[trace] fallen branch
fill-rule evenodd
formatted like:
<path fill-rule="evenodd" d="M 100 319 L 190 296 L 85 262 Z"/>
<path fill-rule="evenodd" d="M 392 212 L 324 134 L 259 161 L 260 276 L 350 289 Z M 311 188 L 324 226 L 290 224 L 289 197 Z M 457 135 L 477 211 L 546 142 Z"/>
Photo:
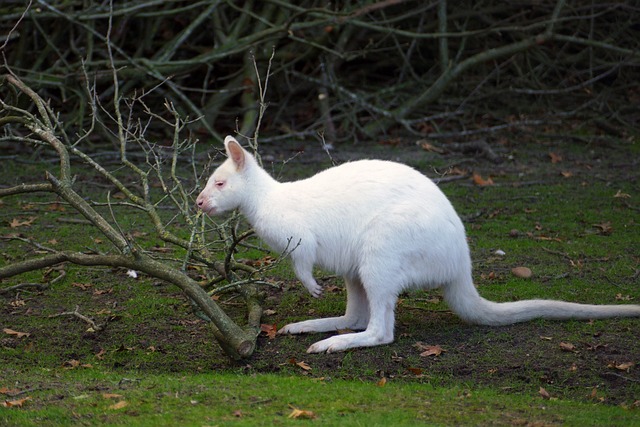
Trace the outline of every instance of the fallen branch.
<path fill-rule="evenodd" d="M 91 319 L 84 315 L 79 312 L 79 306 L 76 306 L 74 311 L 70 311 L 57 314 L 50 315 L 47 317 L 52 318 L 65 316 L 69 316 L 77 318 L 89 324 L 92 331 L 98 332 L 103 330 L 104 326 L 96 323 Z"/>

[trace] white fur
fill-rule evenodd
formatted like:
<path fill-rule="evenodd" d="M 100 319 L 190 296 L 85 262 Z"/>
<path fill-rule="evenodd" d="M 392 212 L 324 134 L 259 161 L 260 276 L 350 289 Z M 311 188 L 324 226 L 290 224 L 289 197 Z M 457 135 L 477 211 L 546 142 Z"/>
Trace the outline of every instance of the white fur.
<path fill-rule="evenodd" d="M 321 172 L 310 178 L 293 182 L 279 183 L 267 174 L 232 136 L 225 138 L 225 147 L 229 158 L 214 172 L 197 200 L 198 206 L 207 213 L 214 214 L 239 208 L 263 240 L 277 251 L 295 248 L 290 254 L 296 275 L 314 297 L 319 297 L 323 291 L 312 276 L 312 267 L 317 265 L 344 276 L 347 292 L 347 306 L 345 316 L 304 321 L 284 326 L 278 333 L 285 334 L 334 331 L 338 329 L 364 330 L 360 332 L 337 335 L 313 344 L 307 352 L 333 352 L 355 347 L 371 346 L 393 342 L 394 336 L 394 311 L 398 295 L 405 289 L 442 287 L 445 299 L 453 311 L 466 321 L 487 325 L 504 325 L 540 317 L 554 319 L 584 319 L 623 316 L 640 316 L 640 305 L 587 305 L 545 300 L 530 300 L 508 303 L 494 303 L 481 297 L 473 285 L 471 260 L 463 224 L 448 199 L 431 180 L 408 166 L 388 161 L 366 160 L 351 162 Z"/>

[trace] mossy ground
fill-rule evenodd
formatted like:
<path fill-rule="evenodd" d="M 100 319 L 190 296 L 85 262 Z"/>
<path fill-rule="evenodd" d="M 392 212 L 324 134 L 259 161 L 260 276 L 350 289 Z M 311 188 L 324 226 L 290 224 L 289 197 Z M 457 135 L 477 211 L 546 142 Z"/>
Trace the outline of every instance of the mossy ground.
<path fill-rule="evenodd" d="M 270 338 L 261 335 L 256 353 L 248 360 L 233 363 L 218 349 L 206 324 L 195 316 L 177 288 L 147 278 L 133 279 L 120 270 L 68 266 L 66 279 L 43 291 L 23 291 L 2 296 L 0 311 L 1 327 L 31 334 L 27 337 L 0 335 L 0 388 L 30 390 L 31 400 L 22 408 L 1 409 L 0 421 L 28 424 L 35 415 L 38 425 L 136 423 L 142 425 L 163 425 L 183 421 L 187 425 L 285 423 L 291 406 L 304 406 L 324 415 L 326 423 L 374 424 L 364 413 L 401 425 L 419 421 L 435 424 L 522 424 L 538 419 L 541 425 L 560 424 L 581 413 L 608 425 L 640 425 L 640 319 L 557 322 L 541 321 L 496 328 L 466 325 L 447 309 L 437 291 L 403 294 L 397 308 L 396 341 L 390 345 L 335 354 L 307 355 L 306 347 L 329 334 Z M 563 141 L 511 143 L 495 146 L 506 161 L 497 165 L 475 156 L 426 152 L 410 143 L 369 148 L 338 147 L 335 160 L 374 157 L 405 161 L 433 177 L 453 166 L 493 178 L 494 185 L 479 187 L 467 179 L 440 185 L 466 222 L 474 262 L 476 283 L 483 297 L 498 301 L 544 298 L 603 304 L 639 303 L 640 240 L 638 170 L 640 147 L 637 141 L 603 142 L 597 138 L 590 144 Z M 59 221 L 76 216 L 44 194 L 2 199 L 0 236 L 18 232 L 53 247 L 96 249 L 108 247 L 98 232 L 88 226 Z M 345 296 L 341 281 L 325 272 L 317 272 L 330 291 L 315 301 L 296 282 L 289 268 L 277 270 L 280 290 L 268 289 L 264 323 L 278 325 L 314 317 L 337 315 L 344 310 Z M 278 166 L 293 154 L 287 147 L 264 147 L 283 176 L 308 176 L 329 162 L 311 145 L 299 160 Z M 45 167 L 4 161 L 0 166 L 8 184 L 40 180 Z M 102 389 L 115 393 L 122 389 L 129 402 L 137 402 L 116 417 L 99 395 Z M 35 248 L 0 240 L 2 264 L 36 254 Z M 162 245 L 140 215 L 121 218 L 149 235 L 143 239 L 150 247 Z M 107 327 L 101 332 L 90 331 L 87 324 L 70 316 L 51 317 L 77 307 L 79 311 Z M 26 281 L 42 282 L 42 271 L 3 281 L 3 287 Z M 416 343 L 441 346 L 441 355 L 422 357 Z M 512 267 L 529 266 L 535 275 L 529 280 L 512 276 Z M 215 407 L 220 398 L 224 403 L 224 414 L 199 412 L 192 408 Z M 263 397 L 261 389 L 281 383 L 278 397 Z M 11 220 L 35 218 L 31 225 L 10 229 Z M 220 302 L 230 311 L 238 310 L 235 301 L 226 297 Z M 539 394 L 542 387 L 556 400 L 548 401 Z M 81 183 L 91 183 L 95 175 L 81 175 Z M 564 412 L 554 406 L 576 405 Z M 375 386 L 382 377 L 388 381 L 384 387 Z M 550 152 L 563 158 L 553 164 Z M 228 408 L 235 406 L 241 411 L 235 416 Z M 134 382 L 117 384 L 133 375 Z M 304 369 L 296 362 L 305 362 L 311 369 Z"/>

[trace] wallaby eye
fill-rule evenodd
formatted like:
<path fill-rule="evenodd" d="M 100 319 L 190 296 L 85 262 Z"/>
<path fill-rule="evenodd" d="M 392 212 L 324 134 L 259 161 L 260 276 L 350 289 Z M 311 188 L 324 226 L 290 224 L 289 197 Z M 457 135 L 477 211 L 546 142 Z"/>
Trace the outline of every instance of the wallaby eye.
<path fill-rule="evenodd" d="M 224 187 L 225 183 L 225 181 L 215 181 L 215 186 L 220 189 Z"/>

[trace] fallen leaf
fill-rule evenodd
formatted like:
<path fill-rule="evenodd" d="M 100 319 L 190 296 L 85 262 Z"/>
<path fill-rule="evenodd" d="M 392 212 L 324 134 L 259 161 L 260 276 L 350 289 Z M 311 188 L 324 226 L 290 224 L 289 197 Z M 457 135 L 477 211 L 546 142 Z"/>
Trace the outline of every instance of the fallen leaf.
<path fill-rule="evenodd" d="M 241 410 L 237 410 L 232 413 L 234 417 L 238 418 L 242 418 L 243 416 L 243 414 Z"/>
<path fill-rule="evenodd" d="M 17 337 L 18 338 L 29 337 L 30 335 L 30 333 L 21 332 L 15 331 L 11 329 L 7 328 L 5 328 L 4 327 L 3 332 L 9 335 L 13 335 Z"/>
<path fill-rule="evenodd" d="M 420 342 L 419 342 L 413 345 L 423 352 L 419 355 L 422 357 L 434 356 L 438 356 L 443 352 L 447 352 L 438 345 L 426 345 Z"/>
<path fill-rule="evenodd" d="M 634 298 L 629 295 L 622 295 L 621 293 L 617 293 L 615 297 L 616 300 L 627 301 L 633 300 Z"/>
<path fill-rule="evenodd" d="M 575 352 L 576 350 L 576 346 L 570 343 L 560 342 L 559 347 L 560 345 L 561 350 L 569 352 Z"/>
<path fill-rule="evenodd" d="M 552 164 L 558 163 L 562 161 L 562 156 L 554 152 L 549 152 L 548 155 L 550 159 Z"/>
<path fill-rule="evenodd" d="M 265 333 L 269 339 L 275 339 L 277 331 L 277 327 L 276 324 L 261 324 L 261 332 Z"/>
<path fill-rule="evenodd" d="M 86 290 L 92 287 L 93 286 L 92 284 L 76 283 L 71 283 L 71 286 L 79 288 L 82 290 Z"/>
<path fill-rule="evenodd" d="M 123 397 L 123 396 L 119 394 L 109 393 L 103 393 L 102 396 L 103 398 L 108 399 L 114 399 Z"/>
<path fill-rule="evenodd" d="M 67 369 L 73 369 L 78 367 L 81 365 L 80 361 L 74 359 L 63 362 L 63 366 Z"/>
<path fill-rule="evenodd" d="M 473 173 L 472 179 L 474 184 L 480 186 L 487 186 L 494 185 L 493 181 L 490 177 L 486 179 L 484 179 L 481 175 L 477 173 Z"/>
<path fill-rule="evenodd" d="M 561 175 L 565 178 L 569 178 L 573 176 L 573 173 L 570 171 L 561 171 Z"/>
<path fill-rule="evenodd" d="M 635 366 L 635 362 L 630 362 L 620 363 L 612 362 L 608 364 L 608 367 L 611 368 L 623 371 L 629 372 L 630 369 Z"/>
<path fill-rule="evenodd" d="M 430 152 L 434 152 L 440 154 L 444 153 L 444 150 L 435 146 L 428 142 L 424 141 L 419 141 L 420 143 L 420 147 L 424 150 Z"/>
<path fill-rule="evenodd" d="M 417 376 L 422 376 L 423 374 L 423 370 L 420 368 L 416 368 L 410 367 L 406 369 L 408 370 L 408 371 Z"/>
<path fill-rule="evenodd" d="M 295 364 L 301 368 L 306 371 L 310 371 L 312 368 L 305 362 L 304 361 L 300 361 Z"/>
<path fill-rule="evenodd" d="M 609 235 L 613 232 L 613 228 L 612 227 L 611 222 L 606 222 L 598 224 L 593 224 L 593 227 L 599 229 L 599 234 L 605 235 Z"/>
<path fill-rule="evenodd" d="M 272 309 L 267 309 L 263 311 L 263 315 L 270 316 L 268 315 L 273 315 L 277 314 L 277 311 Z"/>
<path fill-rule="evenodd" d="M 379 381 L 377 381 L 376 385 L 379 387 L 384 387 L 387 381 L 386 377 L 382 377 Z"/>
<path fill-rule="evenodd" d="M 116 410 L 121 409 L 129 405 L 128 404 L 126 401 L 121 401 L 109 406 L 109 409 Z"/>
<path fill-rule="evenodd" d="M 15 395 L 19 393 L 20 393 L 20 391 L 16 389 L 8 389 L 7 387 L 3 387 L 1 388 L 0 389 L 0 394 L 9 395 Z"/>
<path fill-rule="evenodd" d="M 31 400 L 31 397 L 27 396 L 28 397 L 11 401 L 4 400 L 3 405 L 5 407 L 22 407 L 26 401 Z"/>
<path fill-rule="evenodd" d="M 12 221 L 8 225 L 12 228 L 16 228 L 25 226 L 29 226 L 38 218 L 36 217 L 28 217 L 27 219 L 23 219 L 21 220 L 17 218 L 12 219 Z"/>
<path fill-rule="evenodd" d="M 288 418 L 297 419 L 315 419 L 316 417 L 315 413 L 311 411 L 303 410 L 295 408 L 293 408 L 291 413 L 289 414 Z"/>
<path fill-rule="evenodd" d="M 532 270 L 527 267 L 519 266 L 520 267 L 515 267 L 511 270 L 513 275 L 520 278 L 529 278 L 533 276 Z"/>
<path fill-rule="evenodd" d="M 540 387 L 539 391 L 539 395 L 543 398 L 548 400 L 552 397 L 551 396 L 543 387 Z"/>
<path fill-rule="evenodd" d="M 612 197 L 617 198 L 624 198 L 626 199 L 631 198 L 631 195 L 627 193 L 623 193 L 621 190 L 618 190 L 616 194 Z"/>

